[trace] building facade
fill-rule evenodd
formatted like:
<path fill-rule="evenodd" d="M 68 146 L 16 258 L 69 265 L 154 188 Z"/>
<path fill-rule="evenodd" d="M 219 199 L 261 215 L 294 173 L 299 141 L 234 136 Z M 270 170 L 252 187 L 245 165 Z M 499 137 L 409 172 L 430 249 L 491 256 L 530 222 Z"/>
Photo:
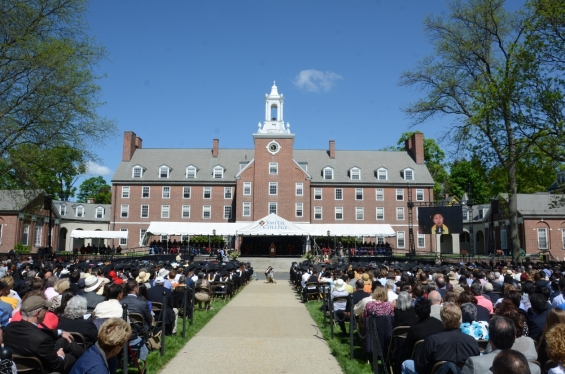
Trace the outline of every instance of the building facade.
<path fill-rule="evenodd" d="M 294 149 L 295 134 L 291 133 L 289 123 L 284 121 L 284 97 L 273 84 L 270 94 L 265 95 L 265 116 L 253 136 L 253 149 L 220 149 L 218 139 L 213 139 L 212 149 L 169 149 L 143 148 L 141 138 L 131 131 L 125 131 L 122 160 L 112 179 L 112 205 L 109 230 L 128 231 L 128 239 L 121 242 L 122 247 L 133 248 L 138 246 L 151 221 L 175 222 L 253 222 L 273 212 L 293 223 L 347 224 L 379 223 L 390 224 L 396 232 L 396 238 L 387 239 L 394 248 L 408 249 L 409 219 L 408 202 L 410 197 L 414 202 L 431 202 L 433 198 L 433 180 L 424 162 L 423 134 L 417 133 L 406 142 L 405 151 L 348 151 L 336 149 L 336 141 L 330 140 L 328 150 L 306 150 Z M 414 208 L 413 220 L 416 250 L 431 250 L 430 234 L 417 234 L 417 214 Z"/>

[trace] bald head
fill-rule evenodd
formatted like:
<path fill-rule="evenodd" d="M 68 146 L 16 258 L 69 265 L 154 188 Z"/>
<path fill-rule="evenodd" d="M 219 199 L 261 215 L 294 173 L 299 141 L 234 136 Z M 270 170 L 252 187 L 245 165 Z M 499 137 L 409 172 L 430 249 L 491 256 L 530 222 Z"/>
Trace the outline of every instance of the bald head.
<path fill-rule="evenodd" d="M 437 305 L 441 304 L 441 300 L 442 300 L 440 293 L 436 291 L 431 291 L 428 295 L 428 300 L 429 300 L 431 305 Z"/>

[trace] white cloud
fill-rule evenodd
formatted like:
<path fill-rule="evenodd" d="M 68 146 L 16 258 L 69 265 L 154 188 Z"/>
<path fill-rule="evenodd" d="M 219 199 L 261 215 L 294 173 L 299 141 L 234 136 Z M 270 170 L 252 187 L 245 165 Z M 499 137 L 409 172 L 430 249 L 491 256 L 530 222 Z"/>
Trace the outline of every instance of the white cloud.
<path fill-rule="evenodd" d="M 89 175 L 102 176 L 106 176 L 111 174 L 112 172 L 107 166 L 101 165 L 98 164 L 92 161 L 88 161 L 86 169 L 86 173 Z"/>
<path fill-rule="evenodd" d="M 308 70 L 303 70 L 298 74 L 294 80 L 294 85 L 301 89 L 312 92 L 324 91 L 328 91 L 334 86 L 337 81 L 343 79 L 342 76 L 333 72 L 329 71 L 324 72 L 312 69 Z"/>

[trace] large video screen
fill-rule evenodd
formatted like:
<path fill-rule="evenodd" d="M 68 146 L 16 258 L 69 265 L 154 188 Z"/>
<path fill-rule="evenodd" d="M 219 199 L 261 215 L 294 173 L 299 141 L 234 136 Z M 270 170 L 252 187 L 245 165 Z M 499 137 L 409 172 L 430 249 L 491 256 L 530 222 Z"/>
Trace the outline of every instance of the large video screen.
<path fill-rule="evenodd" d="M 462 208 L 461 204 L 456 206 L 428 207 L 418 207 L 419 234 L 459 234 L 463 232 L 462 217 Z"/>

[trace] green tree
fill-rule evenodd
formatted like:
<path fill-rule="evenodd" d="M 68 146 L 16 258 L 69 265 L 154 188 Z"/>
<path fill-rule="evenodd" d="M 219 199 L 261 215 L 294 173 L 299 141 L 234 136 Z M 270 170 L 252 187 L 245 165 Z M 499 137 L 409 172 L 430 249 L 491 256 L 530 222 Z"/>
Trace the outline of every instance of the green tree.
<path fill-rule="evenodd" d="M 88 178 L 83 181 L 80 186 L 78 196 L 78 202 L 87 202 L 87 198 L 93 198 L 95 203 L 100 204 L 111 204 L 111 187 L 107 184 L 105 180 L 102 176 Z"/>
<path fill-rule="evenodd" d="M 512 13 L 505 9 L 503 0 L 454 0 L 449 3 L 450 10 L 446 16 L 428 16 L 423 23 L 434 47 L 434 55 L 424 58 L 413 71 L 403 72 L 399 84 L 406 86 L 414 86 L 425 91 L 427 96 L 403 108 L 415 125 L 419 124 L 437 116 L 450 115 L 454 118 L 453 126 L 448 130 L 452 140 L 461 148 L 482 150 L 477 153 L 487 164 L 491 161 L 503 169 L 507 177 L 506 191 L 509 195 L 510 240 L 513 248 L 520 248 L 517 226 L 518 162 L 529 156 L 534 148 L 554 141 L 555 136 L 550 132 L 543 109 L 559 105 L 559 101 L 552 98 L 540 72 L 539 62 L 524 46 L 526 24 L 532 18 L 531 13 L 523 9 Z M 520 251 L 513 251 L 515 260 L 520 261 Z M 540 106 L 541 96 L 546 101 Z"/>
<path fill-rule="evenodd" d="M 97 115 L 100 87 L 95 83 L 99 77 L 94 75 L 92 69 L 106 54 L 105 50 L 88 35 L 85 14 L 88 4 L 86 0 L 5 0 L 0 3 L 0 161 L 0 174 L 11 173 L 30 176 L 26 186 L 30 188 L 40 188 L 42 180 L 34 178 L 34 166 L 14 160 L 12 150 L 32 145 L 41 151 L 63 146 L 82 151 L 86 159 L 97 159 L 85 149 L 95 149 L 94 145 L 115 133 L 115 123 Z"/>
<path fill-rule="evenodd" d="M 469 192 L 468 187 L 471 186 L 471 198 L 474 205 L 487 203 L 491 194 L 489 186 L 487 182 L 487 172 L 481 162 L 478 158 L 473 158 L 469 161 L 464 159 L 456 161 L 450 166 L 450 173 L 446 185 L 446 190 L 452 195 L 460 197 Z"/>

